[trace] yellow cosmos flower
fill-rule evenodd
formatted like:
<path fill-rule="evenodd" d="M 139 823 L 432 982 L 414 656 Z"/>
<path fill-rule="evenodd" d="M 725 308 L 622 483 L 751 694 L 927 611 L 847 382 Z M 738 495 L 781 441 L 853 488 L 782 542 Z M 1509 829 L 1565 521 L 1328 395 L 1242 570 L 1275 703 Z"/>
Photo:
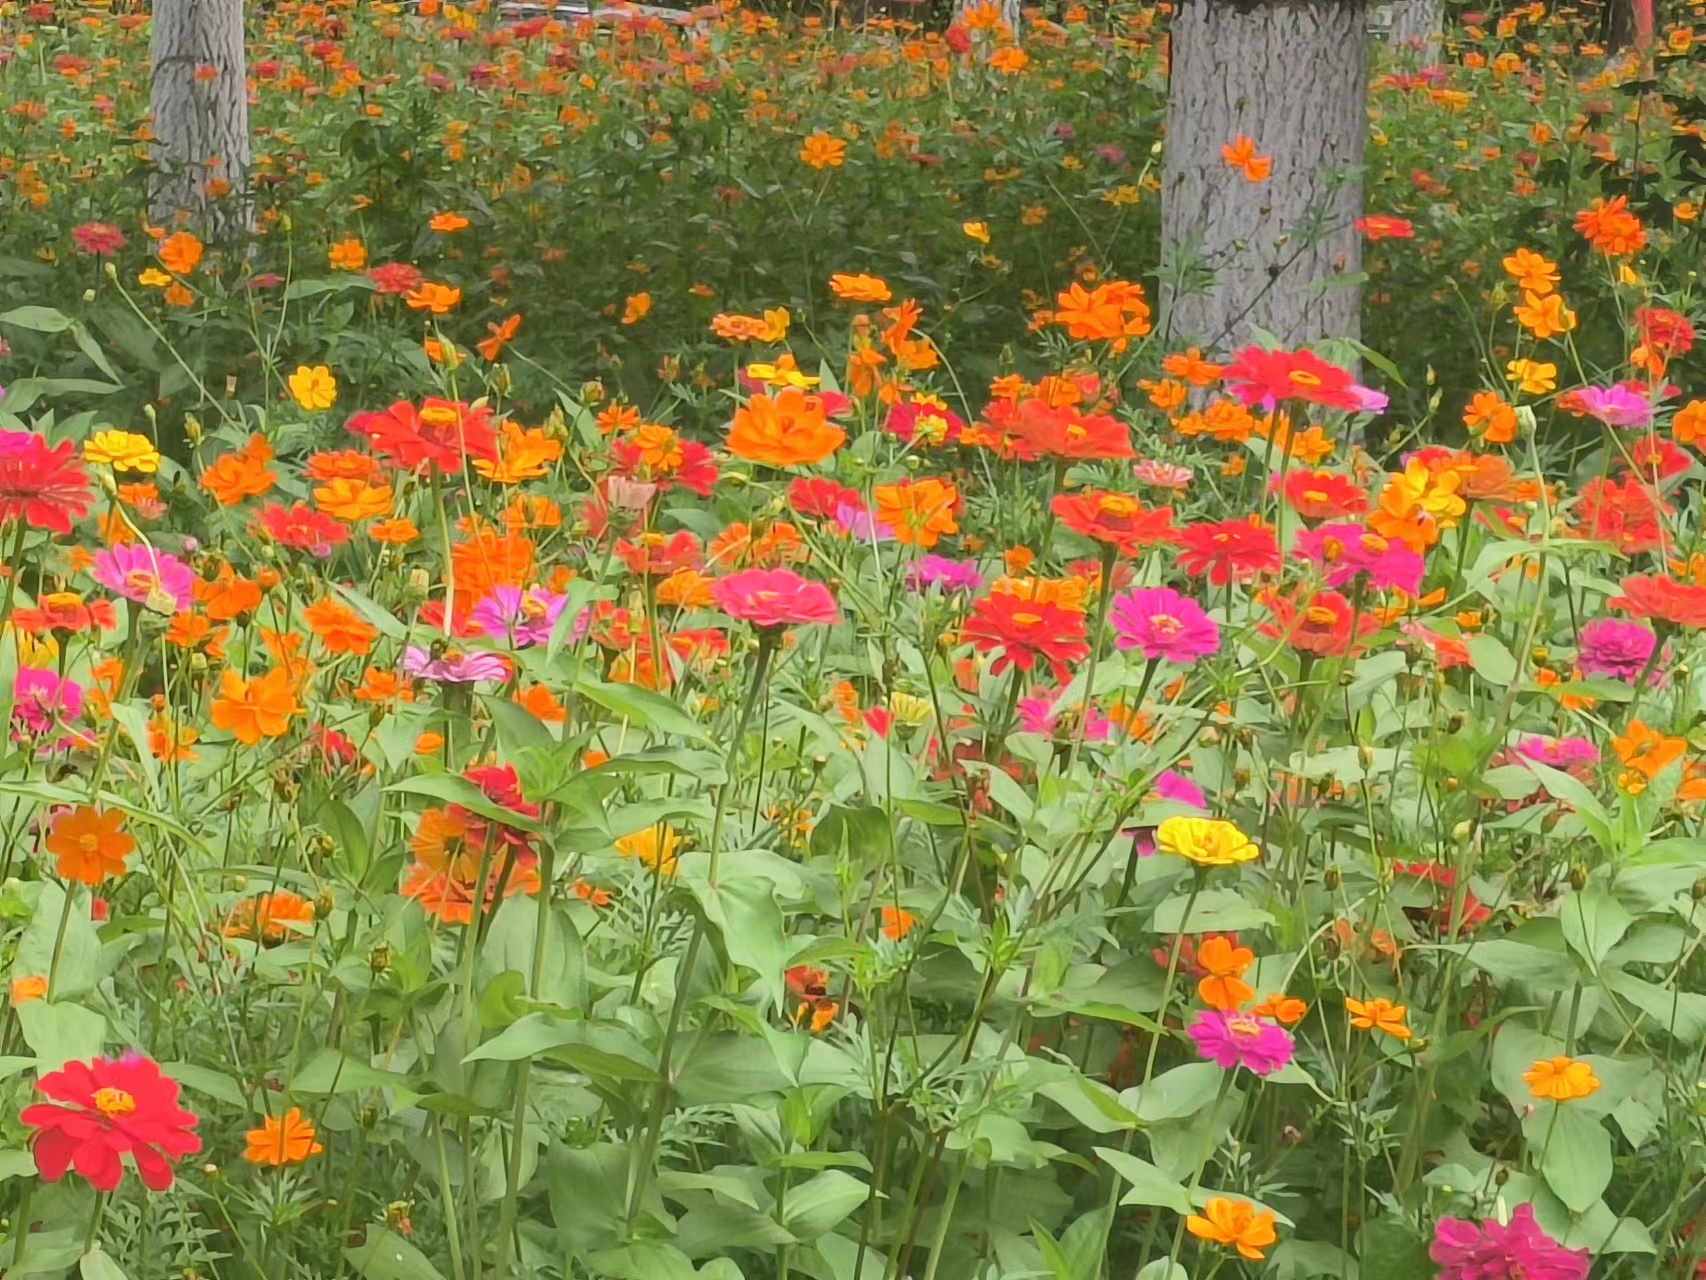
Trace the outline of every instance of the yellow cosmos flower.
<path fill-rule="evenodd" d="M 632 858 L 664 875 L 674 875 L 681 838 L 669 825 L 658 824 L 619 838 L 614 841 L 614 847 L 622 856 Z"/>
<path fill-rule="evenodd" d="M 1259 848 L 1233 823 L 1222 820 L 1192 817 L 1176 816 L 1164 820 L 1157 829 L 1155 838 L 1158 851 L 1182 857 L 1200 867 L 1231 866 L 1255 860 L 1260 854 Z"/>
<path fill-rule="evenodd" d="M 1587 1097 L 1599 1089 L 1601 1084 L 1588 1063 L 1565 1056 L 1559 1056 L 1551 1059 L 1535 1061 L 1521 1078 L 1529 1085 L 1531 1096 L 1537 1099 L 1567 1102 Z"/>
<path fill-rule="evenodd" d="M 1507 377 L 1521 392 L 1531 395 L 1544 395 L 1556 389 L 1557 365 L 1550 363 L 1518 358 L 1507 363 Z"/>
<path fill-rule="evenodd" d="M 138 276 L 138 284 L 143 287 L 164 289 L 172 285 L 174 281 L 171 275 L 154 267 L 150 267 L 141 272 Z"/>
<path fill-rule="evenodd" d="M 962 230 L 964 234 L 981 244 L 988 245 L 991 239 L 988 223 L 980 221 L 968 221 L 962 224 Z"/>
<path fill-rule="evenodd" d="M 327 365 L 299 366 L 288 380 L 289 390 L 300 407 L 310 412 L 328 409 L 336 402 L 338 391 L 336 382 Z"/>
<path fill-rule="evenodd" d="M 118 472 L 131 471 L 148 474 L 157 472 L 161 457 L 151 441 L 141 435 L 120 430 L 105 430 L 97 432 L 83 443 L 83 460 L 92 465 L 108 465 Z"/>

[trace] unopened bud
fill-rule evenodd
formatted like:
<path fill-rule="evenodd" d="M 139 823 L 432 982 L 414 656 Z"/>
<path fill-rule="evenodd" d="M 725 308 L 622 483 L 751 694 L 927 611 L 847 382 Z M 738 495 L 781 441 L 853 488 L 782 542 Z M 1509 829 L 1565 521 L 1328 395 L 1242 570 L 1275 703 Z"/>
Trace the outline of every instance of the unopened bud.
<path fill-rule="evenodd" d="M 1338 866 L 1327 866 L 1323 874 L 1323 884 L 1330 891 L 1337 891 L 1342 883 L 1342 872 Z"/>
<path fill-rule="evenodd" d="M 1466 841 L 1474 834 L 1475 826 L 1474 821 L 1465 819 L 1455 824 L 1452 830 L 1453 839 L 1461 843 Z"/>
<path fill-rule="evenodd" d="M 1589 875 L 1587 867 L 1579 862 L 1571 867 L 1569 874 L 1569 881 L 1573 889 L 1580 891 L 1585 888 Z"/>
<path fill-rule="evenodd" d="M 1706 900 L 1706 876 L 1695 881 L 1690 890 L 1692 899 L 1696 901 Z"/>

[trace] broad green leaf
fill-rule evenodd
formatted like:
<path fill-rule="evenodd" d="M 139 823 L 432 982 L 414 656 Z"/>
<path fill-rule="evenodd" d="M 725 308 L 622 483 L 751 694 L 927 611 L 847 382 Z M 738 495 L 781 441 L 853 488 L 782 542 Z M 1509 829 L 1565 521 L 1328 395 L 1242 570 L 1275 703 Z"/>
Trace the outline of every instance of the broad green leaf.
<path fill-rule="evenodd" d="M 1565 802 L 1573 808 L 1587 830 L 1606 852 L 1611 852 L 1613 847 L 1611 819 L 1598 798 L 1580 781 L 1568 773 L 1525 758 L 1523 763 L 1534 772 L 1551 798 Z"/>
<path fill-rule="evenodd" d="M 540 977 L 538 989 L 527 993 L 531 999 L 576 1011 L 584 1010 L 588 999 L 585 956 L 580 937 L 566 912 L 553 906 L 546 914 L 543 955 L 536 955 L 537 946 L 539 905 L 534 898 L 520 894 L 505 901 L 495 914 L 478 958 L 478 973 L 490 977 L 509 970 L 531 977 L 537 960 Z"/>
<path fill-rule="evenodd" d="M 1313 1277 L 1323 1276 L 1346 1280 L 1358 1280 L 1359 1272 L 1358 1263 L 1337 1246 L 1323 1241 L 1308 1241 L 1288 1238 L 1281 1241 L 1273 1253 L 1273 1263 L 1278 1280 L 1309 1280 Z"/>
<path fill-rule="evenodd" d="M 345 1248 L 344 1257 L 358 1274 L 368 1280 L 444 1280 L 443 1276 L 417 1247 L 400 1235 L 383 1227 L 369 1226 L 365 1241 L 360 1247 Z"/>
<path fill-rule="evenodd" d="M 1222 1069 L 1210 1062 L 1191 1062 L 1173 1068 L 1157 1076 L 1146 1085 L 1125 1090 L 1120 1096 L 1121 1104 L 1134 1112 L 1142 1123 L 1150 1124 L 1193 1116 L 1211 1103 L 1221 1088 L 1225 1074 Z"/>
<path fill-rule="evenodd" d="M 103 1053 L 107 1035 L 107 1021 L 102 1015 L 80 1004 L 61 1001 L 36 1000 L 19 1006 L 15 1011 L 25 1041 L 37 1055 L 39 1073 L 44 1074 L 58 1069 L 69 1061 L 87 1061 Z"/>
<path fill-rule="evenodd" d="M 367 595 L 354 589 L 335 582 L 328 582 L 329 586 L 334 595 L 360 615 L 383 635 L 394 640 L 404 640 L 408 635 L 408 628 L 406 624 Z"/>
<path fill-rule="evenodd" d="M 100 1248 L 96 1247 L 82 1257 L 79 1262 L 79 1273 L 82 1280 L 128 1280 L 127 1274 L 114 1259 Z"/>
<path fill-rule="evenodd" d="M 625 1197 L 631 1156 L 629 1147 L 601 1142 L 588 1147 L 572 1148 L 560 1142 L 553 1143 L 545 1160 L 545 1172 L 552 1219 L 560 1247 L 582 1256 L 616 1245 L 625 1231 Z M 654 1186 L 648 1188 L 644 1211 L 662 1216 L 665 1210 Z"/>
<path fill-rule="evenodd" d="M 1097 1280 L 1100 1274 L 1108 1233 L 1110 1212 L 1104 1207 L 1075 1218 L 1067 1227 L 1060 1238 L 1059 1247 L 1071 1273 L 1086 1280 Z"/>
<path fill-rule="evenodd" d="M 246 1111 L 250 1104 L 238 1081 L 226 1073 L 185 1062 L 160 1063 L 161 1071 L 176 1080 L 186 1088 Z"/>
<path fill-rule="evenodd" d="M 595 1254 L 588 1260 L 594 1273 L 610 1280 L 695 1280 L 697 1274 L 686 1254 L 673 1245 L 658 1241 L 636 1241 L 636 1242 Z"/>
<path fill-rule="evenodd" d="M 53 977 L 52 997 L 57 1001 L 85 995 L 105 976 L 101 971 L 102 948 L 99 935 L 92 921 L 87 893 L 80 885 L 71 889 L 70 897 L 57 881 L 43 880 L 37 886 L 34 915 L 18 942 L 13 971 L 15 976 Z"/>
<path fill-rule="evenodd" d="M 1210 889 L 1200 893 L 1194 905 L 1190 904 L 1189 894 L 1178 893 L 1162 902 L 1155 910 L 1150 927 L 1156 932 L 1167 934 L 1223 933 L 1268 928 L 1274 924 L 1274 916 L 1252 905 L 1243 895 L 1232 889 Z"/>
<path fill-rule="evenodd" d="M 784 996 L 783 975 L 789 956 L 783 916 L 773 886 L 768 880 L 730 875 L 714 886 L 690 873 L 690 864 L 683 864 L 678 878 L 686 882 L 710 922 L 715 925 L 730 961 L 756 973 L 757 983 L 773 1013 L 782 1009 Z M 726 871 L 731 863 L 725 858 L 723 866 Z"/>
<path fill-rule="evenodd" d="M 538 1013 L 522 1019 L 465 1055 L 463 1062 L 514 1061 L 548 1055 L 599 1081 L 654 1081 L 657 1075 L 651 1054 L 628 1029 L 613 1023 L 595 1024 L 579 1020 L 565 1021 Z"/>
<path fill-rule="evenodd" d="M 339 1095 L 386 1088 L 410 1089 L 411 1085 L 409 1078 L 396 1073 L 379 1069 L 328 1046 L 317 1049 L 289 1080 L 291 1089 L 301 1093 L 331 1095 Z"/>
<path fill-rule="evenodd" d="M 776 1246 L 799 1243 L 792 1234 L 767 1213 L 734 1205 L 713 1202 L 695 1207 L 678 1220 L 674 1240 L 677 1246 L 691 1258 L 707 1258 L 747 1249 L 772 1249 Z M 637 1277 L 632 1280 L 653 1280 L 649 1277 Z"/>
<path fill-rule="evenodd" d="M 707 743 L 711 740 L 706 728 L 686 714 L 673 700 L 653 691 L 629 684 L 609 684 L 583 676 L 573 685 L 577 692 L 637 728 L 650 728 L 665 734 L 671 734 L 696 742 Z"/>
<path fill-rule="evenodd" d="M 809 1242 L 831 1231 L 867 1200 L 870 1190 L 864 1182 L 840 1170 L 831 1169 L 821 1173 L 797 1187 L 790 1188 L 786 1198 L 782 1224 L 800 1241 Z"/>
<path fill-rule="evenodd" d="M 1614 995 L 1635 1005 L 1645 1016 L 1644 1026 L 1657 1027 L 1685 1045 L 1696 1046 L 1706 1040 L 1706 994 L 1663 987 L 1620 971 L 1602 973 L 1602 982 Z"/>
<path fill-rule="evenodd" d="M 537 819 L 494 803 L 472 782 L 458 775 L 438 774 L 406 778 L 387 787 L 386 791 L 421 796 L 446 803 L 452 803 L 477 815 L 528 832 L 539 833 L 542 829 Z"/>
<path fill-rule="evenodd" d="M 1149 1162 L 1116 1149 L 1096 1147 L 1096 1154 L 1112 1167 L 1131 1187 L 1119 1202 L 1123 1205 L 1146 1205 L 1164 1208 L 1183 1214 L 1193 1212 L 1190 1197 L 1186 1187 Z"/>
<path fill-rule="evenodd" d="M 1508 939 L 1493 938 L 1447 945 L 1445 949 L 1457 951 L 1469 963 L 1501 980 L 1525 982 L 1557 990 L 1567 990 L 1576 980 L 1577 970 L 1566 953 Z"/>
<path fill-rule="evenodd" d="M 787 1090 L 793 1082 L 776 1061 L 775 1055 L 766 1044 L 750 1035 L 731 1032 L 707 1034 L 698 1038 L 691 1051 L 679 1066 L 676 1088 L 683 1105 L 698 1106 L 737 1102 L 750 1102 L 767 1095 L 779 1094 Z"/>
<path fill-rule="evenodd" d="M 1465 643 L 1471 667 L 1485 680 L 1497 689 L 1504 690 L 1515 680 L 1518 673 L 1518 663 L 1508 648 L 1494 636 L 1482 633 L 1470 637 Z"/>
<path fill-rule="evenodd" d="M 1523 1122 L 1524 1134 L 1547 1185 L 1570 1210 L 1580 1214 L 1599 1201 L 1611 1179 L 1612 1168 L 1610 1135 L 1599 1121 L 1572 1109 L 1570 1103 L 1538 1102 Z"/>
<path fill-rule="evenodd" d="M 1583 890 L 1570 892 L 1559 907 L 1558 918 L 1565 938 L 1571 948 L 1597 972 L 1608 955 L 1635 921 L 1629 912 L 1605 889 L 1595 886 Z"/>
<path fill-rule="evenodd" d="M 64 332 L 72 327 L 74 321 L 57 309 L 35 305 L 25 305 L 0 313 L 0 325 L 49 334 Z"/>
<path fill-rule="evenodd" d="M 33 1154 L 27 1150 L 0 1151 L 0 1182 L 19 1177 L 33 1177 L 38 1174 Z"/>

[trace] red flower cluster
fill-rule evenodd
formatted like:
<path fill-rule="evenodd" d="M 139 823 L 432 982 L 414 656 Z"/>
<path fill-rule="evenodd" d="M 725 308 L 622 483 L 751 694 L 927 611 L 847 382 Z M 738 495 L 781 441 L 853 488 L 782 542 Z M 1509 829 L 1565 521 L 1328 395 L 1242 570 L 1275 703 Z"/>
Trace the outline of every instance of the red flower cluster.
<path fill-rule="evenodd" d="M 88 1062 L 72 1062 L 40 1078 L 36 1089 L 52 1101 L 24 1107 L 19 1120 L 36 1130 L 32 1148 L 38 1172 L 49 1182 L 58 1182 L 72 1167 L 100 1192 L 116 1190 L 123 1177 L 122 1155 L 131 1154 L 144 1185 L 155 1191 L 167 1190 L 174 1180 L 170 1161 L 200 1151 L 200 1140 L 192 1131 L 199 1118 L 178 1106 L 179 1083 L 161 1072 L 157 1063 L 131 1051 L 116 1059 L 96 1058 Z"/>

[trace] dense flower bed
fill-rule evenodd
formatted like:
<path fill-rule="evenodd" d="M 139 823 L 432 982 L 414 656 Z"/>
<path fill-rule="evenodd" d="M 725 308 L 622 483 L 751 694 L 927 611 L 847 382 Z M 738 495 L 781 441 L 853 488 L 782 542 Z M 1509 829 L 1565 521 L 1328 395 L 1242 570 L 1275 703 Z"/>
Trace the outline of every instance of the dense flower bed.
<path fill-rule="evenodd" d="M 1702 1261 L 1706 745 L 1692 673 L 1706 624 L 1706 565 L 1695 496 L 1706 432 L 1685 169 L 1666 163 L 1641 194 L 1548 186 L 1531 225 L 1375 181 L 1366 227 L 1409 324 L 1455 287 L 1481 339 L 1454 411 L 1431 419 L 1428 381 L 1348 345 L 1207 356 L 1156 336 L 1153 290 L 1113 269 L 1147 192 L 1146 144 L 1090 165 L 1093 114 L 1071 87 L 1128 58 L 1139 99 L 1156 84 L 1142 13 L 1040 28 L 1021 50 L 985 25 L 940 38 L 791 36 L 735 11 L 676 59 L 664 34 L 486 26 L 464 13 L 278 9 L 255 69 L 257 110 L 302 113 L 301 139 L 364 104 L 341 176 L 269 160 L 281 203 L 252 259 L 114 212 L 123 187 L 37 159 L 42 229 L 3 263 L 32 298 L 0 310 L 0 550 L 11 751 L 0 764 L 0 950 L 11 992 L 0 1018 L 0 1268 L 20 1275 L 478 1277 L 1143 1275 L 1558 1277 L 1690 1274 Z M 698 129 L 751 143 L 803 230 L 731 246 L 708 297 L 606 263 L 492 178 L 552 130 L 669 235 L 693 226 L 704 183 L 670 180 Z M 1522 103 L 1532 133 L 1640 71 L 1632 62 L 1573 89 L 1537 51 L 1488 65 L 1479 47 L 1522 37 L 1514 15 L 1446 70 L 1389 77 L 1376 106 L 1414 108 L 1417 134 Z M 96 11 L 66 29 L 32 10 L 0 80 L 41 84 L 7 127 L 40 130 L 50 103 L 136 94 L 142 23 Z M 938 131 L 881 156 L 871 123 L 813 122 L 807 85 L 851 83 L 859 111 L 938 111 Z M 1010 154 L 1014 177 L 962 186 L 956 166 L 985 164 L 977 110 L 1048 147 Z M 858 210 L 852 158 L 918 177 L 918 207 Z M 361 132 L 402 127 L 411 99 L 452 161 Z M 1498 186 L 1544 166 L 1498 155 L 1456 173 Z M 430 41 L 456 71 L 382 81 Z M 1578 177 L 1623 128 L 1559 148 Z M 1226 162 L 1264 182 L 1259 141 L 1228 138 Z M 655 272 L 717 266 L 717 254 L 657 254 Z M 1448 282 L 1439 254 L 1469 252 L 1480 274 Z M 113 63 L 53 63 L 103 39 Z M 654 167 L 643 199 L 616 177 Z"/>

